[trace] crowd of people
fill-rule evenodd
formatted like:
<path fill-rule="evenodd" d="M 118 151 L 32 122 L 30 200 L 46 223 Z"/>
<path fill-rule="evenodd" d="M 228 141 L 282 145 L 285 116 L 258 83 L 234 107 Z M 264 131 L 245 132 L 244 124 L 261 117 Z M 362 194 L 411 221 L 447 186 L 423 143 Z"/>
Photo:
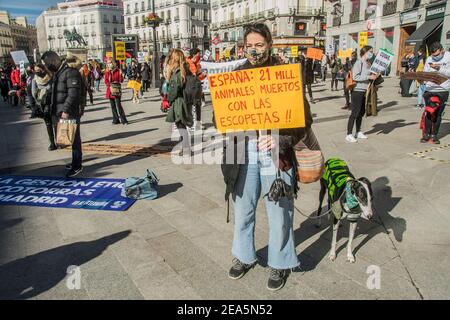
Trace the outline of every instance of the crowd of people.
<path fill-rule="evenodd" d="M 377 114 L 377 88 L 383 81 L 382 75 L 369 72 L 376 56 L 371 46 L 364 46 L 343 61 L 335 55 L 324 55 L 320 61 L 307 58 L 306 48 L 300 50 L 300 55 L 294 62 L 301 63 L 306 123 L 305 127 L 279 130 L 279 146 L 272 136 L 263 135 L 259 131 L 245 143 L 245 163 L 222 163 L 222 170 L 226 187 L 225 199 L 234 199 L 235 225 L 232 252 L 235 259 L 229 271 L 229 278 L 240 280 L 257 262 L 254 240 L 256 207 L 262 193 L 267 194 L 276 180 L 282 180 L 286 188 L 292 190 L 292 196 L 276 202 L 264 197 L 269 224 L 268 264 L 270 271 L 267 287 L 271 290 L 278 290 L 284 285 L 287 270 L 298 267 L 300 262 L 296 253 L 293 228 L 294 196 L 298 191 L 293 147 L 307 136 L 312 124 L 312 116 L 309 103 L 314 103 L 312 84 L 327 81 L 327 73 L 331 73 L 331 91 L 342 91 L 345 97 L 344 109 L 350 109 L 345 140 L 351 144 L 367 137 L 362 130 L 363 115 Z M 133 60 L 127 64 L 112 60 L 105 65 L 95 61 L 83 62 L 76 57 L 62 58 L 51 50 L 42 55 L 41 62 L 28 67 L 23 75 L 17 66 L 8 66 L 0 70 L 1 76 L 0 83 L 3 100 L 14 104 L 14 99 L 25 97 L 33 117 L 43 118 L 48 135 L 50 151 L 56 149 L 56 125 L 62 120 L 73 120 L 77 125 L 72 151 L 72 162 L 67 167 L 66 177 L 74 177 L 82 171 L 81 120 L 88 100 L 93 105 L 93 91 L 99 92 L 102 79 L 106 87 L 105 97 L 109 100 L 113 119 L 112 125 L 129 124 L 122 103 L 122 85 L 125 79 L 136 82 L 140 86 L 133 86 L 133 102 L 138 103 L 150 87 L 152 79 L 152 69 L 150 65 Z M 202 108 L 206 105 L 201 83 L 207 75 L 201 68 L 201 51 L 193 48 L 188 54 L 179 49 L 172 49 L 160 60 L 161 84 L 160 91 L 163 101 L 167 101 L 166 118 L 180 133 L 183 143 L 181 154 L 191 156 L 189 130 L 202 130 Z M 238 70 L 275 66 L 285 63 L 281 57 L 273 54 L 271 32 L 264 23 L 256 23 L 246 27 L 244 38 L 244 53 L 247 60 Z M 440 143 L 437 137 L 449 90 L 438 84 L 429 81 L 418 84 L 418 106 L 433 106 L 423 116 L 424 128 L 421 142 Z M 438 42 L 430 46 L 430 56 L 426 57 L 422 47 L 415 56 L 408 56 L 407 72 L 421 70 L 438 72 L 450 78 L 450 52 L 446 52 Z M 279 163 L 271 162 L 271 152 L 279 152 Z M 227 147 L 235 148 L 236 140 L 230 140 Z"/>

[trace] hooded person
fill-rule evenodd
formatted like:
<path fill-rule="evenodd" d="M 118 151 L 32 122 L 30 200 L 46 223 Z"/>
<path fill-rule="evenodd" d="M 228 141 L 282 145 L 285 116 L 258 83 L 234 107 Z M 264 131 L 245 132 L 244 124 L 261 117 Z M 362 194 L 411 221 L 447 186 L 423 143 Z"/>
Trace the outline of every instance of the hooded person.
<path fill-rule="evenodd" d="M 59 55 L 52 51 L 46 51 L 41 58 L 42 62 L 51 73 L 53 78 L 52 85 L 51 110 L 53 116 L 60 120 L 73 120 L 77 125 L 74 141 L 72 145 L 72 163 L 66 166 L 66 177 L 73 177 L 82 172 L 82 156 L 80 128 L 80 120 L 84 112 L 85 102 L 85 95 L 86 93 L 79 70 L 81 66 L 81 61 L 76 57 L 69 57 L 63 61 Z"/>

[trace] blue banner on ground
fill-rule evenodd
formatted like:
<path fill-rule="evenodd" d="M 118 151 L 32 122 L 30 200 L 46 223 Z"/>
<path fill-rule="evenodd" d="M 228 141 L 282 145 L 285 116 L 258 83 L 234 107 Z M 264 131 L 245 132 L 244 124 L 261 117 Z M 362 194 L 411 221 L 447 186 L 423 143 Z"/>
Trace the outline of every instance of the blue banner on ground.
<path fill-rule="evenodd" d="M 66 208 L 97 210 L 125 211 L 137 200 L 125 198 L 121 196 L 121 191 L 124 183 L 124 179 L 91 179 L 85 178 L 71 179 L 50 177 L 34 176 L 0 176 L 0 205 L 38 206 L 43 207 Z"/>

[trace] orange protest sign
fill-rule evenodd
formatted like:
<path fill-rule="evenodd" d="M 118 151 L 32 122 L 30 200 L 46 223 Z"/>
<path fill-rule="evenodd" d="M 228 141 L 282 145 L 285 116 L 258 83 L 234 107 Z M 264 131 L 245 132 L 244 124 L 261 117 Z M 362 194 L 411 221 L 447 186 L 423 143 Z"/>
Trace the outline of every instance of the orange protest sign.
<path fill-rule="evenodd" d="M 289 64 L 278 66 L 252 69 L 216 74 L 212 74 L 208 76 L 217 128 L 219 132 L 269 129 L 275 129 L 305 127 L 305 121 L 302 85 L 300 64 Z"/>
<path fill-rule="evenodd" d="M 351 58 L 352 56 L 352 49 L 350 48 L 346 50 L 339 49 L 338 54 L 338 58 L 345 60 L 347 58 Z"/>
<path fill-rule="evenodd" d="M 321 60 L 323 55 L 323 50 L 314 48 L 307 48 L 307 52 L 306 57 L 309 58 L 316 60 Z"/>

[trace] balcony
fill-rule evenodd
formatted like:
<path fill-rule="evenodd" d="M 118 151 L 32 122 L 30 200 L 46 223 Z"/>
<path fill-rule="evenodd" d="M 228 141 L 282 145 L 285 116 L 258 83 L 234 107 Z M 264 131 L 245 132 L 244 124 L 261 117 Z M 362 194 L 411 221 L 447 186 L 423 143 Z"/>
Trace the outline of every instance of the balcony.
<path fill-rule="evenodd" d="M 217 9 L 219 6 L 219 1 L 213 1 L 211 4 L 212 9 Z"/>
<path fill-rule="evenodd" d="M 95 37 L 96 36 L 96 32 L 92 31 L 94 32 L 91 32 L 91 36 Z"/>
<path fill-rule="evenodd" d="M 95 20 L 91 20 L 90 22 L 91 24 L 95 24 Z"/>
<path fill-rule="evenodd" d="M 83 35 L 85 37 L 89 37 L 89 32 L 84 32 Z"/>
<path fill-rule="evenodd" d="M 268 10 L 267 13 L 267 18 L 271 18 L 275 17 L 275 11 L 273 8 L 272 10 Z"/>
<path fill-rule="evenodd" d="M 166 19 L 165 24 L 171 24 L 172 22 L 171 18 L 167 18 L 169 19 Z"/>
<path fill-rule="evenodd" d="M 211 26 L 211 30 L 218 30 L 219 28 L 219 24 L 217 23 L 212 23 Z"/>
<path fill-rule="evenodd" d="M 106 36 L 108 36 L 112 34 L 108 31 L 105 31 L 104 34 Z"/>
<path fill-rule="evenodd" d="M 179 40 L 180 38 L 180 34 L 176 34 L 172 37 L 176 40 Z"/>
<path fill-rule="evenodd" d="M 61 27 L 63 25 L 61 23 L 57 23 L 57 27 Z"/>
<path fill-rule="evenodd" d="M 407 10 L 415 8 L 420 6 L 421 0 L 404 0 L 404 10 Z"/>
<path fill-rule="evenodd" d="M 360 13 L 358 10 L 357 12 L 353 12 L 350 14 L 350 18 L 349 19 L 350 23 L 358 22 L 360 17 Z"/>
<path fill-rule="evenodd" d="M 54 24 L 49 24 L 50 29 L 52 27 L 54 27 Z"/>
<path fill-rule="evenodd" d="M 89 21 L 85 20 L 84 19 L 83 24 L 88 24 L 88 22 Z"/>
<path fill-rule="evenodd" d="M 391 15 L 396 13 L 397 9 L 397 0 L 393 0 L 395 1 L 387 2 L 383 5 L 383 16 Z"/>
<path fill-rule="evenodd" d="M 175 22 L 179 22 L 180 21 L 180 17 L 179 16 L 175 16 L 174 19 Z"/>
<path fill-rule="evenodd" d="M 62 39 L 63 37 L 63 35 L 59 34 L 58 37 L 58 39 Z"/>

